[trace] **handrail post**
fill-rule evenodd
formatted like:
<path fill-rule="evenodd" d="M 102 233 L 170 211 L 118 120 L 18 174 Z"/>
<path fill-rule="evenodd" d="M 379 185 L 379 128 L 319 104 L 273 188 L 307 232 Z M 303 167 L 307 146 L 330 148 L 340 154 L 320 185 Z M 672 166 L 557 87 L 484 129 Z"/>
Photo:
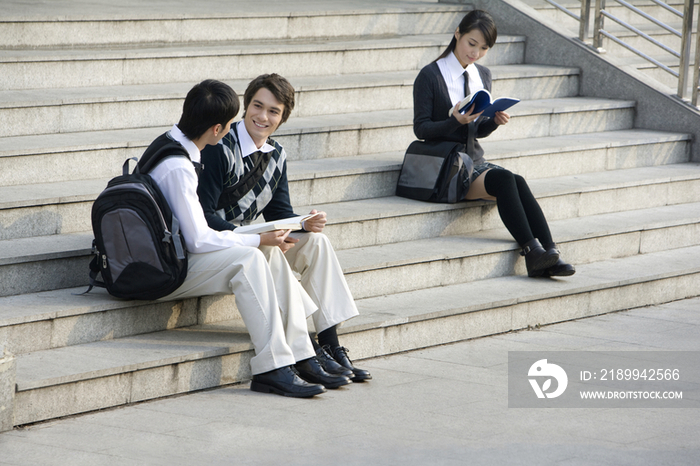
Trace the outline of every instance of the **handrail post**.
<path fill-rule="evenodd" d="M 692 30 L 693 18 L 694 0 L 685 0 L 682 33 L 682 41 L 680 53 L 679 73 L 678 82 L 678 90 L 677 94 L 682 100 L 686 94 L 686 89 L 688 82 L 688 74 L 690 63 L 690 54 L 692 39 Z"/>
<path fill-rule="evenodd" d="M 700 83 L 700 30 L 699 28 L 697 35 L 696 41 L 695 59 L 693 65 L 694 71 L 693 75 L 692 88 L 692 95 L 691 99 L 692 105 L 697 106 L 698 104 L 698 87 Z M 697 27 L 700 28 L 700 12 L 700 8 L 698 8 L 698 17 L 696 23 Z"/>
<path fill-rule="evenodd" d="M 586 42 L 588 38 L 588 33 L 590 21 L 590 12 L 591 0 L 582 0 L 581 5 L 580 23 L 579 34 L 579 38 L 582 42 Z"/>
<path fill-rule="evenodd" d="M 605 0 L 596 0 L 595 7 L 594 27 L 593 46 L 597 51 L 602 52 L 602 33 L 600 32 L 604 26 L 604 20 L 603 16 L 601 12 L 605 7 Z"/>

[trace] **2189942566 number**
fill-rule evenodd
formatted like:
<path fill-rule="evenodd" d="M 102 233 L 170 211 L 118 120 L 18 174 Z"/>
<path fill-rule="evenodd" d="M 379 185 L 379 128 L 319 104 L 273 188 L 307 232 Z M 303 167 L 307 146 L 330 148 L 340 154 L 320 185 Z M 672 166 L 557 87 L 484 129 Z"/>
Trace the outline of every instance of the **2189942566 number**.
<path fill-rule="evenodd" d="M 604 381 L 629 380 L 662 381 L 676 381 L 680 379 L 680 373 L 679 369 L 638 369 L 601 369 L 599 380 Z"/>

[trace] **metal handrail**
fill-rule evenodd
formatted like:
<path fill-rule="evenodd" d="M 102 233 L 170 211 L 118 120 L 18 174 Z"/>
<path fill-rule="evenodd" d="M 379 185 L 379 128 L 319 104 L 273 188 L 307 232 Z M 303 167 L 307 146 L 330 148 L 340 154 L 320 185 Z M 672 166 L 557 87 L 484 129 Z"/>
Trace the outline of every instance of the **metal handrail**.
<path fill-rule="evenodd" d="M 627 49 L 678 79 L 677 97 L 685 98 L 688 79 L 692 79 L 692 94 L 690 100 L 693 105 L 697 105 L 700 92 L 700 33 L 698 33 L 692 77 L 690 75 L 691 53 L 691 42 L 693 31 L 693 14 L 695 0 L 685 0 L 683 12 L 677 10 L 661 0 L 649 0 L 682 19 L 683 26 L 681 32 L 624 0 L 611 0 L 623 6 L 648 21 L 681 38 L 681 50 L 677 51 L 655 39 L 638 28 L 615 16 L 605 9 L 606 0 L 595 0 L 594 13 L 594 21 L 593 48 L 602 53 L 606 52 L 602 49 L 602 38 L 606 37 L 614 42 Z M 679 72 L 675 71 L 658 60 L 630 45 L 604 28 L 604 21 L 606 17 L 655 45 L 679 60 Z M 591 0 L 581 0 L 581 6 L 580 15 L 553 0 L 544 0 L 579 22 L 579 39 L 583 42 L 587 42 L 591 11 Z M 698 16 L 696 24 L 700 25 L 700 8 L 698 8 Z"/>
<path fill-rule="evenodd" d="M 677 16 L 682 17 L 683 13 L 677 10 L 664 2 L 663 2 L 659 0 L 650 0 L 654 3 L 677 15 Z"/>
<path fill-rule="evenodd" d="M 605 0 L 596 0 L 594 16 L 595 20 L 593 47 L 602 53 L 602 38 L 606 37 L 629 50 L 672 75 L 678 79 L 677 97 L 685 98 L 690 66 L 690 49 L 692 35 L 694 0 L 685 0 L 683 13 L 658 0 L 650 0 L 654 3 L 682 18 L 683 26 L 681 32 L 639 9 L 624 0 L 612 0 L 645 19 L 681 38 L 681 50 L 677 51 L 661 43 L 639 29 L 616 17 L 606 10 Z M 612 20 L 670 54 L 679 60 L 679 71 L 677 72 L 645 53 L 626 43 L 620 38 L 605 30 L 604 23 L 605 17 Z M 698 95 L 698 79 L 700 78 L 698 70 L 700 55 L 696 50 L 691 101 L 693 105 L 697 105 Z M 697 44 L 700 46 L 700 36 Z"/>
<path fill-rule="evenodd" d="M 692 90 L 693 88 L 691 99 L 692 104 L 697 106 L 698 100 L 698 96 L 700 88 L 700 33 L 698 33 L 697 37 L 694 66 L 694 72 L 692 84 Z M 700 25 L 700 8 L 698 8 L 698 16 L 696 24 Z"/>
<path fill-rule="evenodd" d="M 653 38 L 639 29 L 609 13 L 602 9 L 601 14 L 640 36 L 667 52 L 678 58 L 682 57 L 680 53 Z M 602 29 L 600 32 L 610 38 L 616 37 Z M 675 33 L 678 37 L 682 37 L 681 33 L 672 28 L 671 32 Z M 634 47 L 628 46 L 629 50 L 635 51 Z"/>
<path fill-rule="evenodd" d="M 588 38 L 588 33 L 590 21 L 590 12 L 591 0 L 581 0 L 581 13 L 577 14 L 553 0 L 544 0 L 548 3 L 578 21 L 580 25 L 579 30 L 579 39 L 584 42 L 586 42 Z"/>

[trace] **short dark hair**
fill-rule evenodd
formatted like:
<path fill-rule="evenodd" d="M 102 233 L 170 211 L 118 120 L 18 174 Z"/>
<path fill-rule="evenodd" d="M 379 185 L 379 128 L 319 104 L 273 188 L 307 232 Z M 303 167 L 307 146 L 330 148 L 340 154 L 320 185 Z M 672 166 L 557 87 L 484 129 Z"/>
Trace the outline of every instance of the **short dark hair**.
<path fill-rule="evenodd" d="M 252 80 L 249 84 L 244 95 L 244 110 L 247 109 L 256 93 L 262 88 L 267 88 L 284 107 L 280 124 L 285 123 L 289 117 L 295 105 L 295 91 L 293 87 L 287 79 L 277 74 L 263 74 Z"/>
<path fill-rule="evenodd" d="M 475 29 L 479 29 L 483 35 L 489 49 L 495 45 L 497 38 L 497 30 L 494 19 L 488 12 L 481 10 L 473 10 L 465 15 L 458 26 L 459 35 L 463 35 Z M 457 39 L 453 36 L 449 45 L 436 60 L 446 57 L 455 50 Z"/>
<path fill-rule="evenodd" d="M 208 129 L 217 124 L 225 125 L 237 115 L 240 108 L 240 101 L 234 90 L 225 83 L 212 79 L 208 79 L 196 85 L 188 92 L 183 105 L 183 111 L 177 127 L 191 140 L 196 140 L 206 133 Z"/>

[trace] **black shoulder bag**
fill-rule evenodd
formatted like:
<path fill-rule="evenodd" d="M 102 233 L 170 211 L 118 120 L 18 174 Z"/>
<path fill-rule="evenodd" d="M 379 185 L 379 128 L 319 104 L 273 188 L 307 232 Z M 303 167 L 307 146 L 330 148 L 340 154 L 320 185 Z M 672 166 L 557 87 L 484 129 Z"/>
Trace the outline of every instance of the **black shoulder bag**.
<path fill-rule="evenodd" d="M 396 195 L 417 200 L 441 203 L 453 203 L 463 200 L 469 188 L 469 181 L 473 172 L 473 162 L 470 156 L 465 153 L 464 144 L 458 142 L 444 141 L 424 141 L 416 140 L 410 144 L 405 154 L 396 189 Z"/>

